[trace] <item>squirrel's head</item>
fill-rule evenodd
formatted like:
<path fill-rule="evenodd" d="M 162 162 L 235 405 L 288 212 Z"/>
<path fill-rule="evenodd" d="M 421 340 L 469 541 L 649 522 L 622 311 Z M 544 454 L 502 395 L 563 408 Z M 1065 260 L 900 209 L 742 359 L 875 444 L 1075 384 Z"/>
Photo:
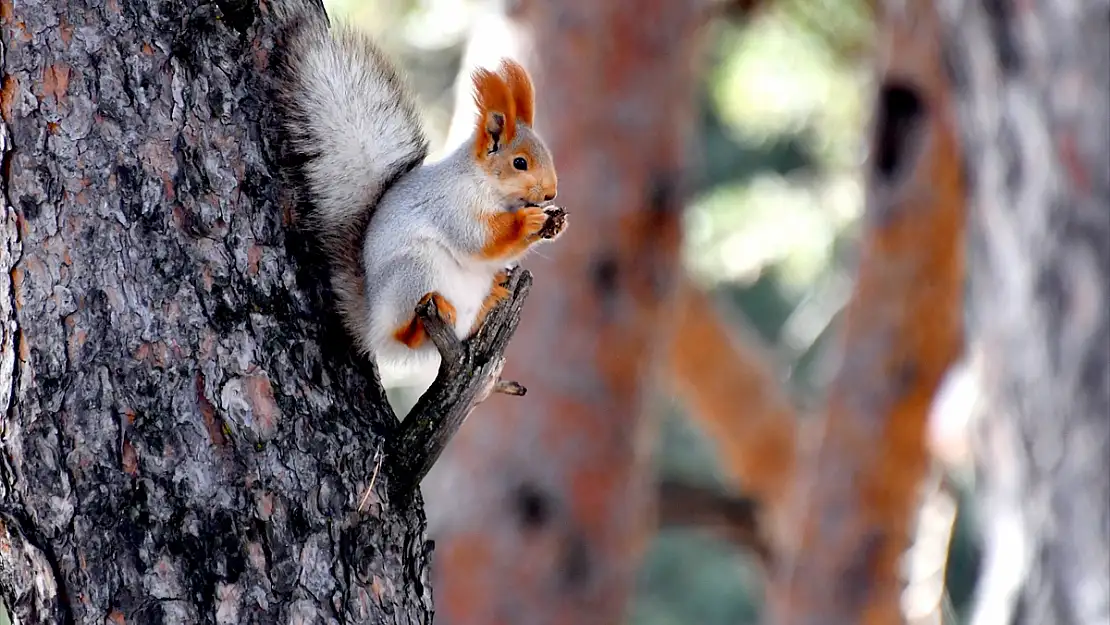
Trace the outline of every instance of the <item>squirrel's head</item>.
<path fill-rule="evenodd" d="M 472 73 L 478 114 L 473 144 L 473 151 L 476 162 L 485 170 L 497 191 L 503 195 L 507 207 L 515 208 L 531 205 L 545 205 L 555 199 L 557 192 L 557 176 L 550 151 L 532 128 L 535 108 L 534 87 L 525 69 L 518 63 L 509 59 L 503 59 L 497 73 L 481 68 Z"/>

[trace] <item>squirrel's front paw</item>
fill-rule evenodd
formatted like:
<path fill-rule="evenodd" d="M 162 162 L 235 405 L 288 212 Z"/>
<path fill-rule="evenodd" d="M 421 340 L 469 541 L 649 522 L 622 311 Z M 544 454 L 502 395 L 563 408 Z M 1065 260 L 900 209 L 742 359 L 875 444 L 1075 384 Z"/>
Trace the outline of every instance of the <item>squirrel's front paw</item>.
<path fill-rule="evenodd" d="M 502 300 L 511 296 L 511 291 L 509 290 L 510 278 L 508 270 L 501 270 L 494 276 L 491 290 L 487 297 L 487 303 L 488 307 L 492 307 Z"/>
<path fill-rule="evenodd" d="M 511 277 L 510 270 L 506 268 L 498 271 L 494 276 L 493 281 L 494 286 L 507 289 L 511 281 Z"/>
<path fill-rule="evenodd" d="M 545 219 L 545 223 L 538 233 L 538 236 L 543 239 L 553 240 L 560 236 L 565 229 L 567 224 L 567 211 L 563 208 L 555 206 L 550 206 L 544 209 Z"/>
<path fill-rule="evenodd" d="M 519 210 L 519 217 L 523 232 L 530 239 L 539 238 L 548 220 L 548 216 L 543 208 L 532 206 Z"/>

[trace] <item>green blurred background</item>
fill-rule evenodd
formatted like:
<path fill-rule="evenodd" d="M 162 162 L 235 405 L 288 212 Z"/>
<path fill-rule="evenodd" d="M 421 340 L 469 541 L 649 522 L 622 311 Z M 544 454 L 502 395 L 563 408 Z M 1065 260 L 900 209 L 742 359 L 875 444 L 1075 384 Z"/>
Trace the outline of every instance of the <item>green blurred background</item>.
<path fill-rule="evenodd" d="M 830 373 L 824 349 L 851 288 L 853 238 L 864 201 L 861 177 L 871 88 L 873 28 L 866 3 L 860 0 L 770 0 L 756 18 L 719 19 L 708 27 L 710 57 L 698 95 L 700 120 L 694 179 L 696 195 L 687 213 L 685 261 L 689 270 L 747 318 L 786 366 L 791 390 L 803 406 L 818 401 Z M 635 625 L 735 625 L 758 622 L 761 579 L 746 554 L 708 536 L 689 531 L 663 531 L 655 541 L 642 568 L 630 622 Z M 372 33 L 407 70 L 424 108 L 425 119 L 434 148 L 445 139 L 453 103 L 453 86 L 470 24 L 489 7 L 489 0 L 325 0 L 330 16 L 356 22 Z M 687 422 L 676 407 L 667 407 L 657 458 L 660 474 L 698 483 L 722 483 L 714 453 L 701 433 Z M 978 548 L 961 504 L 947 572 L 949 598 L 963 623 L 976 571 Z"/>

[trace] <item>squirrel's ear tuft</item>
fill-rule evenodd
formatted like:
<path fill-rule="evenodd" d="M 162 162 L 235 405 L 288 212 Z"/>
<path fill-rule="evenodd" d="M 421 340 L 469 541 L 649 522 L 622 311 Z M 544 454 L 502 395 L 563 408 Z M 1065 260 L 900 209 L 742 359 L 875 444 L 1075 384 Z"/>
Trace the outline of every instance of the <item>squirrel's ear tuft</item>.
<path fill-rule="evenodd" d="M 500 146 L 511 142 L 515 133 L 517 115 L 512 93 L 508 84 L 503 76 L 480 68 L 473 72 L 474 95 L 478 114 L 474 151 L 477 158 L 484 158 L 489 154 L 498 150 Z"/>
<path fill-rule="evenodd" d="M 529 75 L 523 66 L 514 60 L 507 58 L 503 58 L 499 71 L 509 87 L 515 105 L 517 120 L 529 126 L 533 126 L 535 107 L 535 93 L 533 84 Z"/>

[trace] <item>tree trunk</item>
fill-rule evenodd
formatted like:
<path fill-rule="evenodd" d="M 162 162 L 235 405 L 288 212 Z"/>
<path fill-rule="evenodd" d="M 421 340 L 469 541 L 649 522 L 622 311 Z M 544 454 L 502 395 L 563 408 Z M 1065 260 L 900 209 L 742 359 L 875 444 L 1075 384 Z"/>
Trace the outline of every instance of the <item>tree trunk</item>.
<path fill-rule="evenodd" d="M 285 237 L 288 206 L 272 173 L 264 81 L 272 48 L 271 29 L 254 1 L 140 0 L 3 0 L 2 179 L 5 200 L 0 265 L 3 354 L 0 363 L 3 451 L 0 461 L 0 593 L 22 623 L 430 622 L 429 551 L 419 499 L 390 502 L 384 470 L 369 494 L 396 419 L 366 372 L 344 349 L 345 341 L 323 309 L 310 263 L 294 262 L 305 251 L 296 236 Z"/>
<path fill-rule="evenodd" d="M 711 2 L 641 2 L 634 0 L 529 0 L 506 3 L 509 23 L 483 23 L 479 36 L 490 48 L 470 50 L 490 66 L 502 55 L 517 57 L 536 77 L 537 128 L 552 150 L 559 173 L 559 204 L 569 210 L 569 230 L 558 243 L 523 261 L 544 287 L 530 295 L 519 334 L 509 349 L 505 373 L 530 389 L 525 402 L 493 397 L 462 430 L 424 486 L 435 509 L 437 625 L 610 625 L 622 621 L 642 551 L 655 526 L 650 458 L 652 424 L 644 418 L 654 378 L 656 354 L 667 349 L 676 290 L 689 132 L 692 124 L 699 28 L 710 12 Z M 456 122 L 451 142 L 465 136 Z"/>
<path fill-rule="evenodd" d="M 768 591 L 774 625 L 885 625 L 905 622 L 902 603 L 904 560 L 931 461 L 926 442 L 930 406 L 947 370 L 958 358 L 964 340 L 962 318 L 965 265 L 965 201 L 950 99 L 937 42 L 938 22 L 931 0 L 889 1 L 877 7 L 880 40 L 876 91 L 866 173 L 866 199 L 853 294 L 844 312 L 836 373 L 830 382 L 814 451 L 800 463 L 790 506 L 798 515 L 785 534 L 798 533 L 774 568 Z"/>
<path fill-rule="evenodd" d="M 1012 3 L 1007 1 L 945 0 L 939 3 L 945 26 L 949 69 L 960 108 L 964 154 L 973 203 L 970 231 L 971 329 L 979 357 L 978 375 L 984 400 L 978 433 L 978 458 L 987 550 L 974 623 L 1102 625 L 1110 622 L 1110 323 L 1110 95 L 1110 3 L 1105 1 Z"/>

